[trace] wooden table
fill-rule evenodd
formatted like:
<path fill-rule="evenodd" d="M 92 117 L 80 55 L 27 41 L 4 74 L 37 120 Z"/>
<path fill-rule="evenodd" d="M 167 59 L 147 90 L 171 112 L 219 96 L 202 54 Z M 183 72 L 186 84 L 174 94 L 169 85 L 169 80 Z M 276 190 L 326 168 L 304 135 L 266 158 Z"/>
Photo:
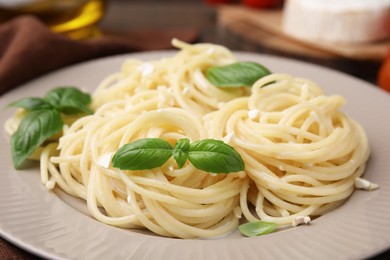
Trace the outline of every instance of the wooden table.
<path fill-rule="evenodd" d="M 107 33 L 123 34 L 142 31 L 147 32 L 170 30 L 192 30 L 198 34 L 197 41 L 202 42 L 211 42 L 224 45 L 232 50 L 249 51 L 270 54 L 304 60 L 340 70 L 368 81 L 375 83 L 377 71 L 381 63 L 379 59 L 373 60 L 355 60 L 333 55 L 329 55 L 318 53 L 318 51 L 304 46 L 295 46 L 295 48 L 300 48 L 302 52 L 294 51 L 290 49 L 284 49 L 280 47 L 280 39 L 266 31 L 257 32 L 267 37 L 251 37 L 242 33 L 242 31 L 249 30 L 254 30 L 254 25 L 243 22 L 236 21 L 236 23 L 228 22 L 226 15 L 226 10 L 205 4 L 202 0 L 168 1 L 112 0 L 109 4 L 107 13 L 101 24 L 102 30 Z M 25 251 L 0 238 L 0 259 L 41 259 Z M 390 259 L 390 250 L 372 259 L 380 260 Z M 259 40 L 261 38 L 266 40 Z"/>

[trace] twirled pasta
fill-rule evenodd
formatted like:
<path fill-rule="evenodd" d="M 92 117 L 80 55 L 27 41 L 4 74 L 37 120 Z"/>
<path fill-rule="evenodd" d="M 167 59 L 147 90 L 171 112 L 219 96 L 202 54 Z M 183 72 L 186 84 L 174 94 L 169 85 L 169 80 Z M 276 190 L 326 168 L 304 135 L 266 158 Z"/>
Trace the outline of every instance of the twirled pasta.
<path fill-rule="evenodd" d="M 254 205 L 257 215 L 260 219 L 277 223 L 281 225 L 290 223 L 297 215 L 321 215 L 341 202 L 351 194 L 354 189 L 355 178 L 362 176 L 369 153 L 368 141 L 362 127 L 338 109 L 345 103 L 341 96 L 324 96 L 319 86 L 308 80 L 281 74 L 273 74 L 259 80 L 253 85 L 251 96 L 231 101 L 218 111 L 206 116 L 209 130 L 209 138 L 224 139 L 240 153 L 246 164 L 246 173 L 253 184 L 245 188 L 245 192 L 241 194 L 241 207 L 246 218 L 252 221 L 258 219 L 248 210 L 247 201 Z M 211 127 L 214 122 L 220 122 L 218 127 Z"/>
<path fill-rule="evenodd" d="M 282 74 L 272 74 L 257 81 L 249 91 L 242 88 L 217 88 L 207 81 L 203 71 L 210 66 L 230 64 L 236 61 L 234 55 L 224 47 L 210 44 L 191 45 L 175 40 L 173 44 L 182 50 L 170 57 L 152 61 L 126 60 L 121 71 L 107 77 L 93 94 L 92 106 L 96 113 L 71 122 L 64 130 L 59 142 L 47 145 L 40 154 L 41 168 L 41 181 L 50 189 L 57 185 L 69 194 L 86 200 L 90 214 L 101 222 L 124 228 L 146 228 L 159 235 L 180 238 L 214 237 L 226 234 L 237 228 L 242 215 L 249 221 L 264 220 L 283 225 L 290 224 L 296 216 L 315 216 L 323 214 L 343 201 L 353 192 L 355 179 L 363 174 L 365 165 L 369 155 L 369 147 L 366 136 L 360 125 L 339 110 L 345 101 L 341 96 L 325 96 L 315 82 Z M 181 138 L 188 138 L 193 141 L 209 138 L 224 140 L 239 152 L 245 163 L 245 171 L 228 174 L 213 174 L 196 169 L 189 163 L 179 170 L 173 159 L 157 169 L 139 171 L 121 170 L 112 167 L 110 161 L 113 154 L 123 145 L 138 139 L 151 137 L 164 139 L 173 145 Z M 5 124 L 10 134 L 15 130 L 23 113 L 19 112 Z"/>

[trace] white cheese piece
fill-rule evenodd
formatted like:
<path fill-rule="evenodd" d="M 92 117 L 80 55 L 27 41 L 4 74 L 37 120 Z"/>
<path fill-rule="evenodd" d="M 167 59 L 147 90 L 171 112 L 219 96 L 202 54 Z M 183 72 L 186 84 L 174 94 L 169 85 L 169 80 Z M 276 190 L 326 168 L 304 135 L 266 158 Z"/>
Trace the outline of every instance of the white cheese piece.
<path fill-rule="evenodd" d="M 98 159 L 98 160 L 97 164 L 102 167 L 107 169 L 108 168 L 110 167 L 111 159 L 114 153 L 108 153 L 101 155 Z"/>
<path fill-rule="evenodd" d="M 311 218 L 308 216 L 297 216 L 294 220 L 293 218 L 292 225 L 295 227 L 302 224 L 309 224 L 311 222 Z"/>
<path fill-rule="evenodd" d="M 259 110 L 255 109 L 248 111 L 248 118 L 251 119 L 255 119 L 259 114 Z"/>
<path fill-rule="evenodd" d="M 235 134 L 234 132 L 231 132 L 229 133 L 225 136 L 223 138 L 223 142 L 227 144 L 230 144 L 231 140 Z"/>
<path fill-rule="evenodd" d="M 334 42 L 343 43 L 357 43 L 370 42 L 384 39 L 387 37 L 386 24 L 390 15 L 390 0 L 286 0 L 283 10 L 282 27 L 285 33 L 296 38 L 314 41 Z"/>
<path fill-rule="evenodd" d="M 355 179 L 355 187 L 356 189 L 369 190 L 367 191 L 375 190 L 379 188 L 379 185 L 375 183 L 373 183 L 365 179 L 359 177 Z"/>
<path fill-rule="evenodd" d="M 154 66 L 150 63 L 146 62 L 142 64 L 136 69 L 143 75 L 141 76 L 146 76 L 151 74 L 154 70 Z"/>
<path fill-rule="evenodd" d="M 212 47 L 207 50 L 207 54 L 213 54 L 215 52 L 215 48 L 213 47 Z"/>

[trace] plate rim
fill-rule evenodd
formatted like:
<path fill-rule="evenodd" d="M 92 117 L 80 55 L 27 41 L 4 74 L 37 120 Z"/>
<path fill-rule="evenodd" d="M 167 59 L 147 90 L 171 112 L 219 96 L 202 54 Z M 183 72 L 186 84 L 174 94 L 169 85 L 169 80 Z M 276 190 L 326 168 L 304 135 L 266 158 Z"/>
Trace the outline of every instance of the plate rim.
<path fill-rule="evenodd" d="M 0 97 L 0 100 L 4 100 L 11 96 L 16 96 L 20 95 L 20 91 L 24 94 L 23 90 L 50 78 L 54 78 L 60 74 L 64 74 L 64 72 L 70 72 L 82 68 L 115 61 L 122 61 L 128 58 L 135 58 L 145 56 L 151 56 L 149 57 L 169 55 L 178 51 L 175 50 L 166 50 L 164 51 L 150 51 L 122 54 L 100 58 L 79 63 L 57 70 L 39 77 L 16 88 L 6 93 Z M 253 57 L 253 59 L 258 60 L 263 58 L 276 61 L 276 63 L 281 62 L 285 62 L 295 64 L 299 64 L 304 67 L 310 67 L 316 70 L 326 71 L 328 73 L 344 78 L 353 82 L 359 82 L 358 84 L 365 87 L 366 91 L 370 88 L 369 92 L 376 93 L 375 96 L 381 95 L 385 92 L 376 87 L 371 83 L 365 81 L 354 77 L 339 71 L 304 61 L 270 55 L 257 53 L 238 51 L 233 51 L 237 58 L 241 59 Z M 58 259 L 62 259 L 62 255 L 55 252 L 47 251 L 43 248 L 38 248 L 27 241 L 16 237 L 12 233 L 8 232 L 3 229 L 4 224 L 0 223 L 0 234 L 3 238 L 27 251 L 42 257 Z M 375 255 L 387 250 L 390 246 L 390 236 L 387 247 L 383 246 L 376 249 Z M 0 204 L 3 204 L 1 194 L 0 192 Z M 371 253 L 364 256 L 366 257 L 373 256 Z M 118 66 L 114 71 L 120 70 Z M 387 96 L 388 100 L 390 101 L 390 96 Z M 38 178 L 36 182 L 40 182 Z"/>

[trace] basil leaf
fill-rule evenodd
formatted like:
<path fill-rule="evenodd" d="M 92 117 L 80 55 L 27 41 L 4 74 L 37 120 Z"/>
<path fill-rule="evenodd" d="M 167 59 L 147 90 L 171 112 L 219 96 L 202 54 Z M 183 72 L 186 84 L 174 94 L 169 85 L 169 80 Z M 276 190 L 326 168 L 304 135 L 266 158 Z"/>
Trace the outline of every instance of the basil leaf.
<path fill-rule="evenodd" d="M 164 164 L 172 155 L 172 147 L 167 141 L 157 138 L 147 138 L 141 139 L 125 145 L 120 148 L 115 154 L 112 159 L 113 168 L 114 167 L 124 170 L 139 170 L 152 169 L 160 166 Z"/>
<path fill-rule="evenodd" d="M 188 154 L 187 151 L 189 150 L 190 146 L 190 140 L 187 138 L 182 138 L 177 141 L 174 147 L 173 154 L 173 156 L 178 165 L 179 168 L 182 168 L 186 162 L 188 158 Z"/>
<path fill-rule="evenodd" d="M 206 76 L 209 81 L 214 85 L 218 87 L 241 87 L 243 86 L 250 87 L 259 79 L 271 73 L 271 71 L 262 65 L 254 62 L 238 62 L 223 66 L 215 66 L 211 67 L 206 70 Z"/>
<path fill-rule="evenodd" d="M 60 111 L 66 114 L 74 114 L 84 112 L 90 114 L 92 113 L 92 110 L 87 107 L 91 102 L 91 98 L 89 94 L 85 93 L 74 87 L 61 87 L 52 90 L 47 93 L 44 99 L 54 107 Z"/>
<path fill-rule="evenodd" d="M 250 222 L 240 225 L 239 228 L 240 232 L 244 235 L 248 237 L 258 236 L 267 234 L 271 233 L 276 230 L 277 226 L 277 224 L 275 223 L 262 221 L 258 221 L 256 222 Z"/>
<path fill-rule="evenodd" d="M 189 159 L 192 164 L 197 168 L 206 171 L 214 173 L 227 173 L 241 171 L 245 168 L 244 162 L 239 154 L 230 146 L 219 140 L 209 139 L 198 141 L 191 143 L 188 153 Z"/>
<path fill-rule="evenodd" d="M 179 139 L 176 143 L 174 147 L 174 149 L 183 150 L 181 151 L 187 152 L 189 150 L 190 146 L 190 140 L 187 138 L 183 138 Z"/>
<path fill-rule="evenodd" d="M 19 100 L 13 102 L 8 105 L 8 107 L 18 107 L 23 108 L 30 111 L 42 109 L 51 109 L 52 107 L 50 104 L 41 98 L 38 98 L 32 97 L 30 98 L 26 98 Z"/>
<path fill-rule="evenodd" d="M 164 140 L 157 138 L 145 138 L 125 145 L 118 150 L 113 157 L 112 162 L 113 167 L 125 170 L 139 170 L 152 169 L 161 166 L 173 155 L 180 169 L 184 165 L 188 158 L 196 168 L 206 171 L 216 173 L 229 173 L 244 170 L 245 166 L 241 156 L 230 146 L 219 140 L 207 139 L 190 144 L 190 140 L 186 138 L 178 140 L 174 147 Z"/>
<path fill-rule="evenodd" d="M 12 135 L 11 140 L 11 147 L 12 155 L 14 166 L 17 169 L 21 167 L 23 162 L 48 138 L 52 136 L 61 130 L 62 130 L 63 124 L 60 113 L 55 110 L 37 110 L 29 113 L 23 118 L 16 132 Z"/>

